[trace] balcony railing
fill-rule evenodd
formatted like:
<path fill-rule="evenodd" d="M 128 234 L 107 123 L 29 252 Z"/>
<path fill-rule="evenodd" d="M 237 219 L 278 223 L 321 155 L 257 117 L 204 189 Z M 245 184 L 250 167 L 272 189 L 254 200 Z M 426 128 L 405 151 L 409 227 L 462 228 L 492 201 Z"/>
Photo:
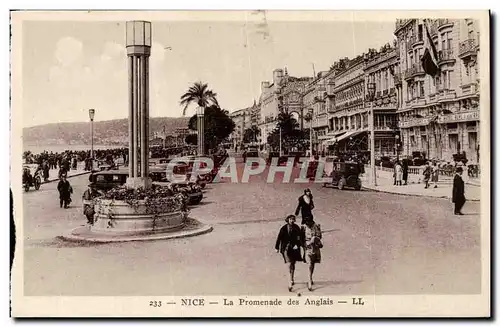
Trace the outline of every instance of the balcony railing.
<path fill-rule="evenodd" d="M 467 94 L 475 94 L 477 91 L 478 90 L 477 85 L 476 83 L 469 83 L 461 86 L 462 90 L 462 92 L 464 95 Z"/>
<path fill-rule="evenodd" d="M 405 79 L 409 79 L 417 75 L 424 74 L 426 74 L 425 73 L 421 64 L 414 64 L 414 65 L 405 71 Z"/>
<path fill-rule="evenodd" d="M 456 97 L 456 92 L 453 90 L 446 89 L 442 89 L 440 90 L 439 91 L 439 101 L 446 100 L 455 99 Z"/>
<path fill-rule="evenodd" d="M 429 101 L 432 102 L 436 101 L 437 99 L 437 94 L 435 93 L 431 94 L 429 94 Z"/>
<path fill-rule="evenodd" d="M 396 30 L 398 30 L 404 26 L 413 19 L 397 19 L 396 22 Z"/>
<path fill-rule="evenodd" d="M 477 52 L 476 43 L 474 39 L 468 39 L 464 41 L 459 43 L 459 52 L 458 54 L 460 58 L 464 58 L 476 55 Z"/>
<path fill-rule="evenodd" d="M 415 45 L 419 43 L 422 43 L 423 45 L 423 40 L 418 38 L 414 35 L 415 36 L 411 36 L 407 44 L 407 49 L 409 49 L 413 47 Z"/>
<path fill-rule="evenodd" d="M 437 21 L 437 25 L 438 29 L 440 29 L 450 26 L 452 26 L 454 22 L 449 19 L 438 19 Z"/>
<path fill-rule="evenodd" d="M 451 49 L 446 49 L 438 52 L 438 63 L 441 64 L 450 61 L 454 61 L 455 59 L 453 56 L 453 50 Z"/>

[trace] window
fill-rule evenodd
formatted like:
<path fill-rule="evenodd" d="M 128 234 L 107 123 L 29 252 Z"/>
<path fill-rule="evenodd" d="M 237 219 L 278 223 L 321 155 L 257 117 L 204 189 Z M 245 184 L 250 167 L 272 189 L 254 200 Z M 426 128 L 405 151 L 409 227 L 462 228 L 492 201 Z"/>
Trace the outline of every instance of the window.
<path fill-rule="evenodd" d="M 416 141 L 415 143 L 415 137 L 416 136 L 412 135 L 410 137 L 410 142 L 412 147 L 416 147 L 415 146 Z"/>
<path fill-rule="evenodd" d="M 423 40 L 423 28 L 422 24 L 419 24 L 418 27 L 418 40 L 421 41 Z"/>
<path fill-rule="evenodd" d="M 421 145 L 423 150 L 425 150 L 427 147 L 428 146 L 427 141 L 427 137 L 426 135 L 422 135 L 421 138 Z"/>
<path fill-rule="evenodd" d="M 424 82 L 422 82 L 424 81 L 420 82 L 420 97 L 424 97 L 425 95 L 424 86 Z"/>
<path fill-rule="evenodd" d="M 452 151 L 459 151 L 458 146 L 458 134 L 450 134 L 449 137 L 449 149 Z"/>

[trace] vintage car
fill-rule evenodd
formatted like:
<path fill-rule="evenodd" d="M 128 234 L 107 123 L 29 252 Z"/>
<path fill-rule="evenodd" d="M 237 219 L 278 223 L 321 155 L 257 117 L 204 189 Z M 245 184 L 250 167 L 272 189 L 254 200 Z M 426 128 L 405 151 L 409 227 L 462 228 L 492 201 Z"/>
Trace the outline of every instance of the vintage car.
<path fill-rule="evenodd" d="M 23 167 L 23 178 L 22 176 L 23 187 L 26 192 L 29 191 L 30 187 L 34 187 L 36 191 L 40 188 L 42 182 L 41 173 L 40 175 L 41 171 L 37 168 L 40 167 L 36 164 L 25 164 Z"/>
<path fill-rule="evenodd" d="M 89 182 L 93 184 L 98 191 L 105 192 L 111 189 L 125 184 L 128 177 L 128 169 L 116 169 L 118 170 L 101 171 L 95 172 L 89 176 Z M 187 181 L 174 181 L 170 182 L 162 181 L 154 181 L 160 184 L 167 183 L 174 186 L 179 192 L 184 192 L 189 198 L 189 204 L 198 204 L 203 197 L 201 186 L 196 183 Z"/>
<path fill-rule="evenodd" d="M 334 162 L 332 172 L 328 176 L 332 178 L 332 181 L 329 183 L 324 183 L 323 186 L 325 187 L 330 185 L 333 186 L 337 186 L 339 190 L 343 190 L 346 187 L 350 187 L 356 190 L 360 190 L 362 185 L 359 175 L 363 173 L 363 169 L 361 165 L 356 162 Z"/>

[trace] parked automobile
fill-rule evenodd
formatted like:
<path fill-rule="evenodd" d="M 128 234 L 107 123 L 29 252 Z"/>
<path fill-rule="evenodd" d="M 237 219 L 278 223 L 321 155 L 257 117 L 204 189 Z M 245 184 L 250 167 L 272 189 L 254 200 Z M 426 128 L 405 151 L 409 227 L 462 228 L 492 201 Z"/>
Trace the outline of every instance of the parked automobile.
<path fill-rule="evenodd" d="M 355 162 L 347 161 L 349 162 L 333 162 L 333 169 L 329 177 L 333 178 L 330 183 L 324 183 L 323 186 L 336 186 L 339 190 L 343 190 L 346 187 L 350 187 L 356 190 L 360 190 L 362 186 L 359 176 L 362 172 L 362 170 L 359 163 Z"/>
<path fill-rule="evenodd" d="M 412 151 L 412 156 L 411 165 L 414 166 L 421 166 L 426 164 L 427 160 L 423 152 L 415 151 L 413 153 Z"/>
<path fill-rule="evenodd" d="M 36 164 L 27 164 L 23 166 L 23 177 L 22 179 L 23 187 L 26 192 L 29 191 L 30 187 L 34 187 L 37 191 L 40 187 L 42 182 L 41 171 L 38 167 L 40 167 Z"/>

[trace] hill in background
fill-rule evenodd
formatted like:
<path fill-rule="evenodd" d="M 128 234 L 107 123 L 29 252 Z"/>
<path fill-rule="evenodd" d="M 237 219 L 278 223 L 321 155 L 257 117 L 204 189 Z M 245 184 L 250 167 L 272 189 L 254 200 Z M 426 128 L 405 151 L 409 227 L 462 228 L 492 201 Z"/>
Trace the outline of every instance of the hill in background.
<path fill-rule="evenodd" d="M 46 145 L 70 144 L 85 145 L 90 144 L 90 122 L 75 122 L 73 123 L 58 123 L 35 126 L 23 129 L 23 144 Z M 94 144 L 111 145 L 124 145 L 128 144 L 128 119 L 116 119 L 118 120 L 100 121 L 94 122 Z M 182 117 L 178 118 L 168 117 L 155 117 L 150 119 L 150 132 L 151 136 L 156 132 L 162 132 L 164 127 L 167 134 L 174 133 L 177 128 L 187 128 L 189 117 Z"/>

